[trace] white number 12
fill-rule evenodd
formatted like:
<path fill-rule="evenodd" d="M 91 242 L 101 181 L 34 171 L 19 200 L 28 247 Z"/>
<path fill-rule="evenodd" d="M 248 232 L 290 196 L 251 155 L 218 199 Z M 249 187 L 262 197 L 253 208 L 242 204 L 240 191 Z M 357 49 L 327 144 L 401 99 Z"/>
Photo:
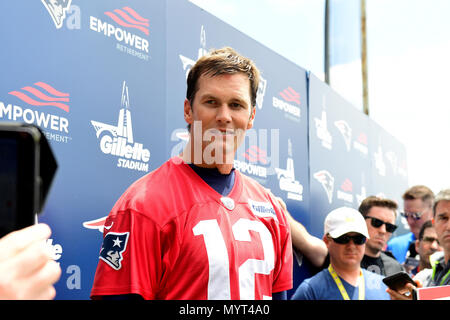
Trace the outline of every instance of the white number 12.
<path fill-rule="evenodd" d="M 229 259 L 226 244 L 217 221 L 216 219 L 200 221 L 193 229 L 194 236 L 203 235 L 205 245 L 209 263 L 208 299 L 231 299 L 230 288 Z M 269 275 L 274 268 L 274 252 L 271 233 L 262 222 L 241 218 L 232 227 L 233 235 L 236 241 L 242 241 L 251 242 L 250 231 L 254 231 L 259 233 L 262 244 L 264 255 L 264 260 L 252 259 L 247 259 L 239 268 L 239 281 L 240 299 L 255 300 L 255 273 Z"/>

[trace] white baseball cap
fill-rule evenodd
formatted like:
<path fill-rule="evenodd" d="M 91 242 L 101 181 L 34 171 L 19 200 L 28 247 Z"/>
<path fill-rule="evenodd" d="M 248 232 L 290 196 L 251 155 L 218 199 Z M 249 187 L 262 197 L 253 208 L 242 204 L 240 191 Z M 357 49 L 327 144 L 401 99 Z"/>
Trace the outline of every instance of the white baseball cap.
<path fill-rule="evenodd" d="M 357 210 L 353 208 L 347 207 L 340 207 L 330 212 L 325 219 L 324 228 L 324 233 L 329 234 L 333 238 L 337 238 L 347 233 L 351 232 L 355 232 L 359 233 L 363 235 L 368 239 L 369 239 L 368 229 L 365 221 L 361 213 Z"/>

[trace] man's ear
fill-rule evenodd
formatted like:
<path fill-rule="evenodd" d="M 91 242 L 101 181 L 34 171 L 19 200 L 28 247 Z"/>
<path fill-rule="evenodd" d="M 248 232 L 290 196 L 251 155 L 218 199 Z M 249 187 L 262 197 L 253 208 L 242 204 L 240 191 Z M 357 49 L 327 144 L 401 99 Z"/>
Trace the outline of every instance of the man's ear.
<path fill-rule="evenodd" d="M 326 236 L 328 235 L 324 235 L 322 239 L 327 246 L 328 248 L 329 241 L 330 241 L 328 237 Z"/>
<path fill-rule="evenodd" d="M 252 109 L 248 125 L 247 126 L 247 130 L 252 128 L 253 126 L 253 122 L 255 117 L 256 107 L 257 106 L 253 106 Z"/>
<path fill-rule="evenodd" d="M 187 123 L 192 125 L 193 121 L 192 111 L 192 107 L 190 101 L 187 99 L 185 99 L 184 104 L 184 118 Z"/>

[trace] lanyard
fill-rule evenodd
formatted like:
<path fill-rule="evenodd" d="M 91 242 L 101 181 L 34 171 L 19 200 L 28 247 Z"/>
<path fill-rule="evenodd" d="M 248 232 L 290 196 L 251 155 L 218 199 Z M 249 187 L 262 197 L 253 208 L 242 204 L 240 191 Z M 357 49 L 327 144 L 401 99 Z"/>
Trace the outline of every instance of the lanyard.
<path fill-rule="evenodd" d="M 433 272 L 432 275 L 432 280 L 435 281 L 435 278 L 434 280 L 436 273 L 436 268 L 439 263 L 440 262 L 436 261 L 435 262 L 432 267 Z M 438 285 L 442 286 L 445 282 L 446 280 L 450 275 L 450 269 L 441 280 L 440 284 Z"/>
<path fill-rule="evenodd" d="M 337 286 L 344 300 L 350 300 L 350 299 L 339 277 L 336 273 L 332 266 L 331 267 L 331 263 L 328 268 L 328 272 L 329 271 Z M 365 300 L 365 286 L 363 274 L 361 269 L 360 274 L 358 281 L 358 299 L 361 300 Z"/>

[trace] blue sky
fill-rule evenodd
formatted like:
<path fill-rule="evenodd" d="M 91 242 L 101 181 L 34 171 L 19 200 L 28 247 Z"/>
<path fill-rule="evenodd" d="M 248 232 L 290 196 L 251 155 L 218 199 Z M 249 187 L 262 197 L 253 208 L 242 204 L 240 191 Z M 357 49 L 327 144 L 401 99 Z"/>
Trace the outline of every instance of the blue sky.
<path fill-rule="evenodd" d="M 390 133 L 404 144 L 407 150 L 409 185 L 425 184 L 435 192 L 450 187 L 450 149 L 448 141 L 450 137 L 450 108 L 447 96 L 450 84 L 448 79 L 450 72 L 450 21 L 447 16 L 450 11 L 450 0 L 366 0 L 367 9 L 369 96 L 370 116 Z M 323 77 L 323 24 L 324 0 L 190 0 L 194 3 L 258 41 L 321 78 Z M 340 78 L 333 88 L 359 108 L 354 88 L 360 84 L 353 79 Z M 348 71 L 343 73 L 354 74 L 358 71 L 359 60 L 356 60 L 340 67 Z"/>

